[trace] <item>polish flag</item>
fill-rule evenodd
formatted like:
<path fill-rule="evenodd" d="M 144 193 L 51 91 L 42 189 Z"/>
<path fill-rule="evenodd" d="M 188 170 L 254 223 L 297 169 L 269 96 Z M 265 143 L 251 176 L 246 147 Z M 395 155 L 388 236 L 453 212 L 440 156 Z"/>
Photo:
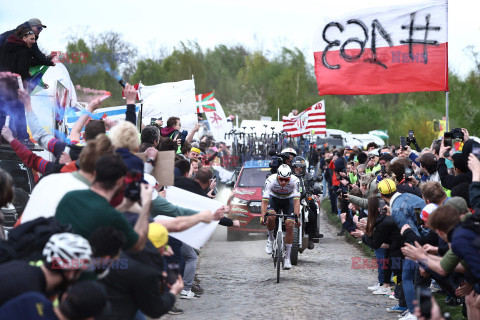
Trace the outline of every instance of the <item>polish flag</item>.
<path fill-rule="evenodd" d="M 326 19 L 316 33 L 313 44 L 315 64 L 315 72 L 320 95 L 339 95 L 378 94 L 425 91 L 448 91 L 447 0 L 436 0 L 403 5 L 387 6 L 375 9 L 368 8 L 363 11 L 346 16 Z"/>
<path fill-rule="evenodd" d="M 283 131 L 289 133 L 293 137 L 297 137 L 301 136 L 305 134 L 321 134 L 326 135 L 326 123 L 325 104 L 323 100 L 305 110 L 297 116 L 293 117 L 283 117 Z"/>

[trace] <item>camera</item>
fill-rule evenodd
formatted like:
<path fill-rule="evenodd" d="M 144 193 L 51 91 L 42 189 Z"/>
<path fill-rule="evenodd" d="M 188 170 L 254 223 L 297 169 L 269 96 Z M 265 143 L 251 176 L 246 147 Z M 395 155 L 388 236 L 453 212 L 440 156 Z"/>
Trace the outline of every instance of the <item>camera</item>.
<path fill-rule="evenodd" d="M 447 148 L 449 146 L 450 148 L 453 144 L 453 141 L 463 141 L 464 139 L 464 134 L 461 129 L 462 128 L 454 128 L 449 132 L 445 132 L 444 135 L 444 144 Z"/>
<path fill-rule="evenodd" d="M 124 194 L 126 198 L 134 202 L 139 201 L 141 192 L 140 184 L 143 178 L 143 177 L 142 173 L 136 170 L 132 170 L 127 173 L 125 180 L 126 187 L 125 188 Z"/>

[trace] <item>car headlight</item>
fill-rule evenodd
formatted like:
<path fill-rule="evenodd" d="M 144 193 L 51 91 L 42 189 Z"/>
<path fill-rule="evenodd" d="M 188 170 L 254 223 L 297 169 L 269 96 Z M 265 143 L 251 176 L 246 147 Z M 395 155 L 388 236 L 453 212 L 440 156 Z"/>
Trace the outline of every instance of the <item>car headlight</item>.
<path fill-rule="evenodd" d="M 248 201 L 246 200 L 234 197 L 235 198 L 232 198 L 231 204 L 234 205 L 247 205 Z"/>

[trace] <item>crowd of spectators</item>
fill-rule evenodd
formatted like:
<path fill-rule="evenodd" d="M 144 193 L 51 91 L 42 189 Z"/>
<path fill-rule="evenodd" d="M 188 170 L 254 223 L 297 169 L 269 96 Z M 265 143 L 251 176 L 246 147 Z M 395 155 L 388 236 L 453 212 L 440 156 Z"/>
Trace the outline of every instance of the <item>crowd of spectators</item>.
<path fill-rule="evenodd" d="M 210 135 L 193 139 L 199 128 L 198 124 L 188 132 L 183 130 L 178 116 L 169 118 L 165 126 L 158 120 L 147 126 L 137 123 L 135 108 L 137 93 L 133 86 L 126 84 L 124 94 L 127 106 L 124 121 L 95 120 L 90 117 L 101 104 L 100 99 L 93 100 L 76 122 L 65 141 L 56 138 L 42 127 L 32 108 L 28 89 L 29 68 L 37 64 L 54 66 L 50 56 L 42 55 L 36 43 L 44 26 L 39 19 L 32 19 L 13 30 L 0 35 L 0 120 L 3 148 L 6 144 L 35 175 L 35 185 L 30 195 L 18 191 L 10 174 L 0 168 L 0 207 L 14 202 L 19 217 L 13 229 L 2 229 L 3 217 L 0 211 L 0 319 L 136 319 L 157 318 L 167 313 L 178 314 L 184 312 L 175 307 L 176 298 L 198 299 L 204 291 L 196 274 L 198 251 L 169 235 L 169 232 L 181 232 L 201 223 L 209 223 L 215 220 L 226 227 L 236 227 L 240 224 L 225 217 L 229 210 L 228 206 L 221 206 L 214 212 L 207 210 L 191 210 L 171 203 L 166 199 L 165 191 L 154 176 L 159 152 L 170 151 L 174 166 L 168 169 L 174 178 L 174 186 L 208 198 L 215 198 L 218 177 L 211 165 L 220 162 L 220 157 L 228 152 L 226 146 L 215 142 Z M 39 156 L 35 148 L 40 148 L 52 153 L 48 159 Z M 174 219 L 155 219 L 160 214 Z M 28 124 L 32 137 L 31 141 L 26 129 Z M 21 89 L 17 74 L 25 86 Z"/>
<path fill-rule="evenodd" d="M 414 138 L 410 141 L 416 150 L 412 150 L 409 144 L 397 146 L 378 147 L 375 143 L 370 143 L 366 149 L 356 148 L 319 148 L 319 166 L 325 179 L 326 187 L 324 198 L 330 198 L 331 210 L 342 221 L 342 230 L 337 235 L 348 233 L 375 251 L 378 283 L 368 288 L 375 295 L 387 295 L 398 303 L 385 311 L 400 313 L 403 320 L 416 319 L 426 319 L 414 302 L 420 294 L 429 297 L 431 292 L 442 291 L 447 295 L 445 303 L 453 306 L 462 305 L 464 315 L 471 319 L 480 319 L 480 256 L 478 242 L 480 232 L 479 201 L 480 171 L 479 150 L 480 144 L 471 139 L 467 130 L 456 128 L 451 132 L 457 132 L 452 144 L 450 131 L 444 135 L 449 137 L 434 140 L 430 148 L 419 149 Z M 431 306 L 432 319 L 443 319 L 434 297 L 428 299 Z M 352 260 L 352 267 L 363 267 L 357 266 Z"/>

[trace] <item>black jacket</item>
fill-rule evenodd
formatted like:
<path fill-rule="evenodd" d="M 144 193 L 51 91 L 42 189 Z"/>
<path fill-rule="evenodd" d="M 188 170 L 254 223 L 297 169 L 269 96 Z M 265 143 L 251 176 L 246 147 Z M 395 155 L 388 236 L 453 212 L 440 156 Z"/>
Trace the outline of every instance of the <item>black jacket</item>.
<path fill-rule="evenodd" d="M 31 48 L 34 61 L 34 65 L 41 65 L 52 66 L 54 65 L 51 59 L 48 59 L 46 55 L 42 53 L 38 47 L 38 46 L 37 42 L 39 37 L 36 34 L 36 42 Z M 0 35 L 0 46 L 1 46 L 6 43 L 7 38 L 12 35 L 14 34 L 15 29 L 7 31 Z M 19 28 L 20 26 L 24 26 L 30 29 L 31 31 L 31 25 L 27 22 L 26 22 L 16 27 Z"/>
<path fill-rule="evenodd" d="M 123 252 L 120 257 L 120 262 L 116 268 L 112 268 L 109 273 L 105 278 L 99 281 L 105 286 L 110 307 L 109 314 L 98 317 L 96 319 L 122 319 L 129 320 L 134 319 L 137 310 L 152 318 L 158 318 L 169 311 L 175 302 L 175 296 L 168 292 L 162 293 L 160 284 L 162 281 L 161 271 L 129 257 Z"/>
<path fill-rule="evenodd" d="M 402 183 L 398 185 L 397 184 L 397 188 L 398 192 L 403 193 L 410 193 L 415 195 L 421 198 L 422 196 L 422 194 L 421 189 L 415 186 L 411 186 L 407 183 Z"/>
<path fill-rule="evenodd" d="M 472 172 L 457 174 L 459 175 L 451 175 L 448 173 L 448 169 L 445 163 L 445 158 L 440 158 L 438 161 L 437 170 L 439 174 L 441 181 L 442 186 L 445 188 L 450 190 L 461 183 L 466 182 L 471 183 L 472 179 Z"/>
<path fill-rule="evenodd" d="M 13 35 L 11 35 L 6 41 L 6 43 L 0 47 L 0 69 L 3 71 L 7 71 L 18 74 L 25 80 L 30 77 L 29 69 L 33 64 L 33 57 L 31 49 L 27 45 L 23 40 Z"/>
<path fill-rule="evenodd" d="M 382 214 L 380 214 L 375 222 L 373 232 L 371 236 L 365 235 L 362 236 L 362 241 L 367 245 L 373 249 L 379 249 L 384 243 L 389 245 L 390 253 L 391 257 L 398 257 L 402 256 L 401 247 L 403 244 L 402 235 L 401 237 L 400 231 L 393 218 L 393 217 Z"/>

